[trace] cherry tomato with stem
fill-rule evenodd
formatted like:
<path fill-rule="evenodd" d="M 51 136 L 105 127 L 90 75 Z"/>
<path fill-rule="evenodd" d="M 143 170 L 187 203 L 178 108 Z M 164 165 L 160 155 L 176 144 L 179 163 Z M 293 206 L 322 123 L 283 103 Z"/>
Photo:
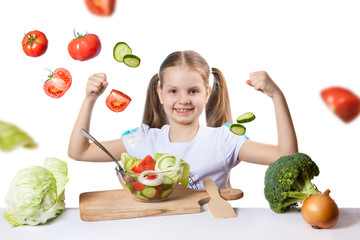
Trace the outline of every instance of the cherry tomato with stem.
<path fill-rule="evenodd" d="M 81 61 L 85 61 L 95 57 L 98 56 L 101 50 L 101 44 L 100 40 L 98 36 L 94 34 L 90 34 L 86 33 L 87 34 L 83 35 L 79 33 L 75 33 L 75 29 L 74 32 L 75 37 L 68 45 L 68 51 L 70 55 L 73 59 Z"/>
<path fill-rule="evenodd" d="M 22 43 L 23 50 L 26 55 L 32 57 L 38 57 L 42 55 L 47 51 L 48 45 L 48 40 L 43 32 L 36 30 L 28 32 L 23 38 Z"/>

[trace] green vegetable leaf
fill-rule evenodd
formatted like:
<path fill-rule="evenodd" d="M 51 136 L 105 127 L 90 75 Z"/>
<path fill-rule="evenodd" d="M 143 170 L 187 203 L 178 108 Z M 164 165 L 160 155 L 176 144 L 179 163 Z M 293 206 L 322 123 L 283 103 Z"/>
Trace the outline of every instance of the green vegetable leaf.
<path fill-rule="evenodd" d="M 65 185 L 68 183 L 69 179 L 67 176 L 68 171 L 67 167 L 67 163 L 56 158 L 46 158 L 44 161 L 44 167 L 48 169 L 53 175 L 55 179 L 57 188 L 57 195 L 60 196 L 63 192 L 65 189 Z"/>
<path fill-rule="evenodd" d="M 182 160 L 182 164 L 184 165 L 183 170 L 182 176 L 180 180 L 180 183 L 186 188 L 187 188 L 189 180 L 190 170 L 190 165 L 186 162 Z"/>
<path fill-rule="evenodd" d="M 156 153 L 153 159 L 154 159 L 155 162 L 163 156 L 166 154 L 164 153 Z"/>
<path fill-rule="evenodd" d="M 37 166 L 28 167 L 18 172 L 12 181 L 8 190 L 5 200 L 7 204 L 7 209 L 2 212 L 4 219 L 10 224 L 15 226 L 26 225 L 35 225 L 47 223 L 45 222 L 56 217 L 65 209 L 65 199 L 64 190 L 65 186 L 68 181 L 67 174 L 67 163 L 55 158 L 51 158 L 49 159 L 45 159 L 45 167 Z"/>
<path fill-rule="evenodd" d="M 16 126 L 16 125 L 3 121 L 0 120 L 0 150 L 7 152 L 11 151 L 21 146 L 25 148 L 32 149 L 36 148 L 37 146 L 36 142 L 25 132 Z"/>
<path fill-rule="evenodd" d="M 138 164 L 141 159 L 136 159 L 132 157 L 126 152 L 125 152 L 121 154 L 121 158 L 120 161 L 123 165 L 126 172 L 134 172 L 131 169 L 137 164 Z"/>

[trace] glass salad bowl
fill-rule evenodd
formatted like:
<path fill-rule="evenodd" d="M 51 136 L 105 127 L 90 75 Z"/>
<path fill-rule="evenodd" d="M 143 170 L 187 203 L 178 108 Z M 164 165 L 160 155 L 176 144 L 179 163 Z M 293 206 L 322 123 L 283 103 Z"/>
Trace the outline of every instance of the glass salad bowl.
<path fill-rule="evenodd" d="M 158 171 L 150 170 L 139 173 L 128 172 L 119 170 L 118 167 L 115 168 L 118 178 L 125 191 L 134 199 L 138 201 L 145 202 L 157 202 L 166 200 L 171 194 L 175 188 L 179 183 L 182 176 L 184 166 L 182 163 L 181 166 L 176 168 L 167 169 L 166 171 Z"/>

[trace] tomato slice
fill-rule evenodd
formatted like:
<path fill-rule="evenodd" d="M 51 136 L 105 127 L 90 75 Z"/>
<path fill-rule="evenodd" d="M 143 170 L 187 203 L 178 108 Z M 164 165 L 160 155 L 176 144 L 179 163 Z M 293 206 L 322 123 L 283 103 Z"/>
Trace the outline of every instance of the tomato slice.
<path fill-rule="evenodd" d="M 138 164 L 134 166 L 131 170 L 136 173 L 141 173 L 148 170 L 154 170 L 155 168 L 155 162 L 151 156 L 149 155 L 147 155 L 144 159 L 140 160 Z"/>
<path fill-rule="evenodd" d="M 70 87 L 72 83 L 72 79 L 71 75 L 69 71 L 63 68 L 58 68 L 52 73 L 48 76 L 48 80 L 45 82 L 44 87 L 43 87 L 46 94 L 51 97 L 56 99 L 62 97 Z"/>
<path fill-rule="evenodd" d="M 126 109 L 126 108 L 129 104 L 131 102 L 131 98 L 127 95 L 120 91 L 113 89 L 109 95 L 106 100 L 106 104 L 109 109 L 115 112 L 121 112 Z"/>
<path fill-rule="evenodd" d="M 55 70 L 53 74 L 53 78 L 62 79 L 64 82 L 67 90 L 69 89 L 72 83 L 72 77 L 70 73 L 67 69 L 61 68 L 59 68 Z"/>

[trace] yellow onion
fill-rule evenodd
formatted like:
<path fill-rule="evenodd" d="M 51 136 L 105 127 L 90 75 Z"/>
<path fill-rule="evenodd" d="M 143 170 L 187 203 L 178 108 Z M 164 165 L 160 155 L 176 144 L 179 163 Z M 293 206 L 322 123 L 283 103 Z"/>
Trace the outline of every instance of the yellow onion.
<path fill-rule="evenodd" d="M 322 229 L 331 227 L 335 225 L 338 220 L 339 214 L 339 210 L 337 205 L 333 199 L 329 196 L 330 190 L 326 190 L 323 194 L 316 194 L 312 195 L 305 200 L 302 206 L 301 213 L 305 221 L 313 227 Z"/>

